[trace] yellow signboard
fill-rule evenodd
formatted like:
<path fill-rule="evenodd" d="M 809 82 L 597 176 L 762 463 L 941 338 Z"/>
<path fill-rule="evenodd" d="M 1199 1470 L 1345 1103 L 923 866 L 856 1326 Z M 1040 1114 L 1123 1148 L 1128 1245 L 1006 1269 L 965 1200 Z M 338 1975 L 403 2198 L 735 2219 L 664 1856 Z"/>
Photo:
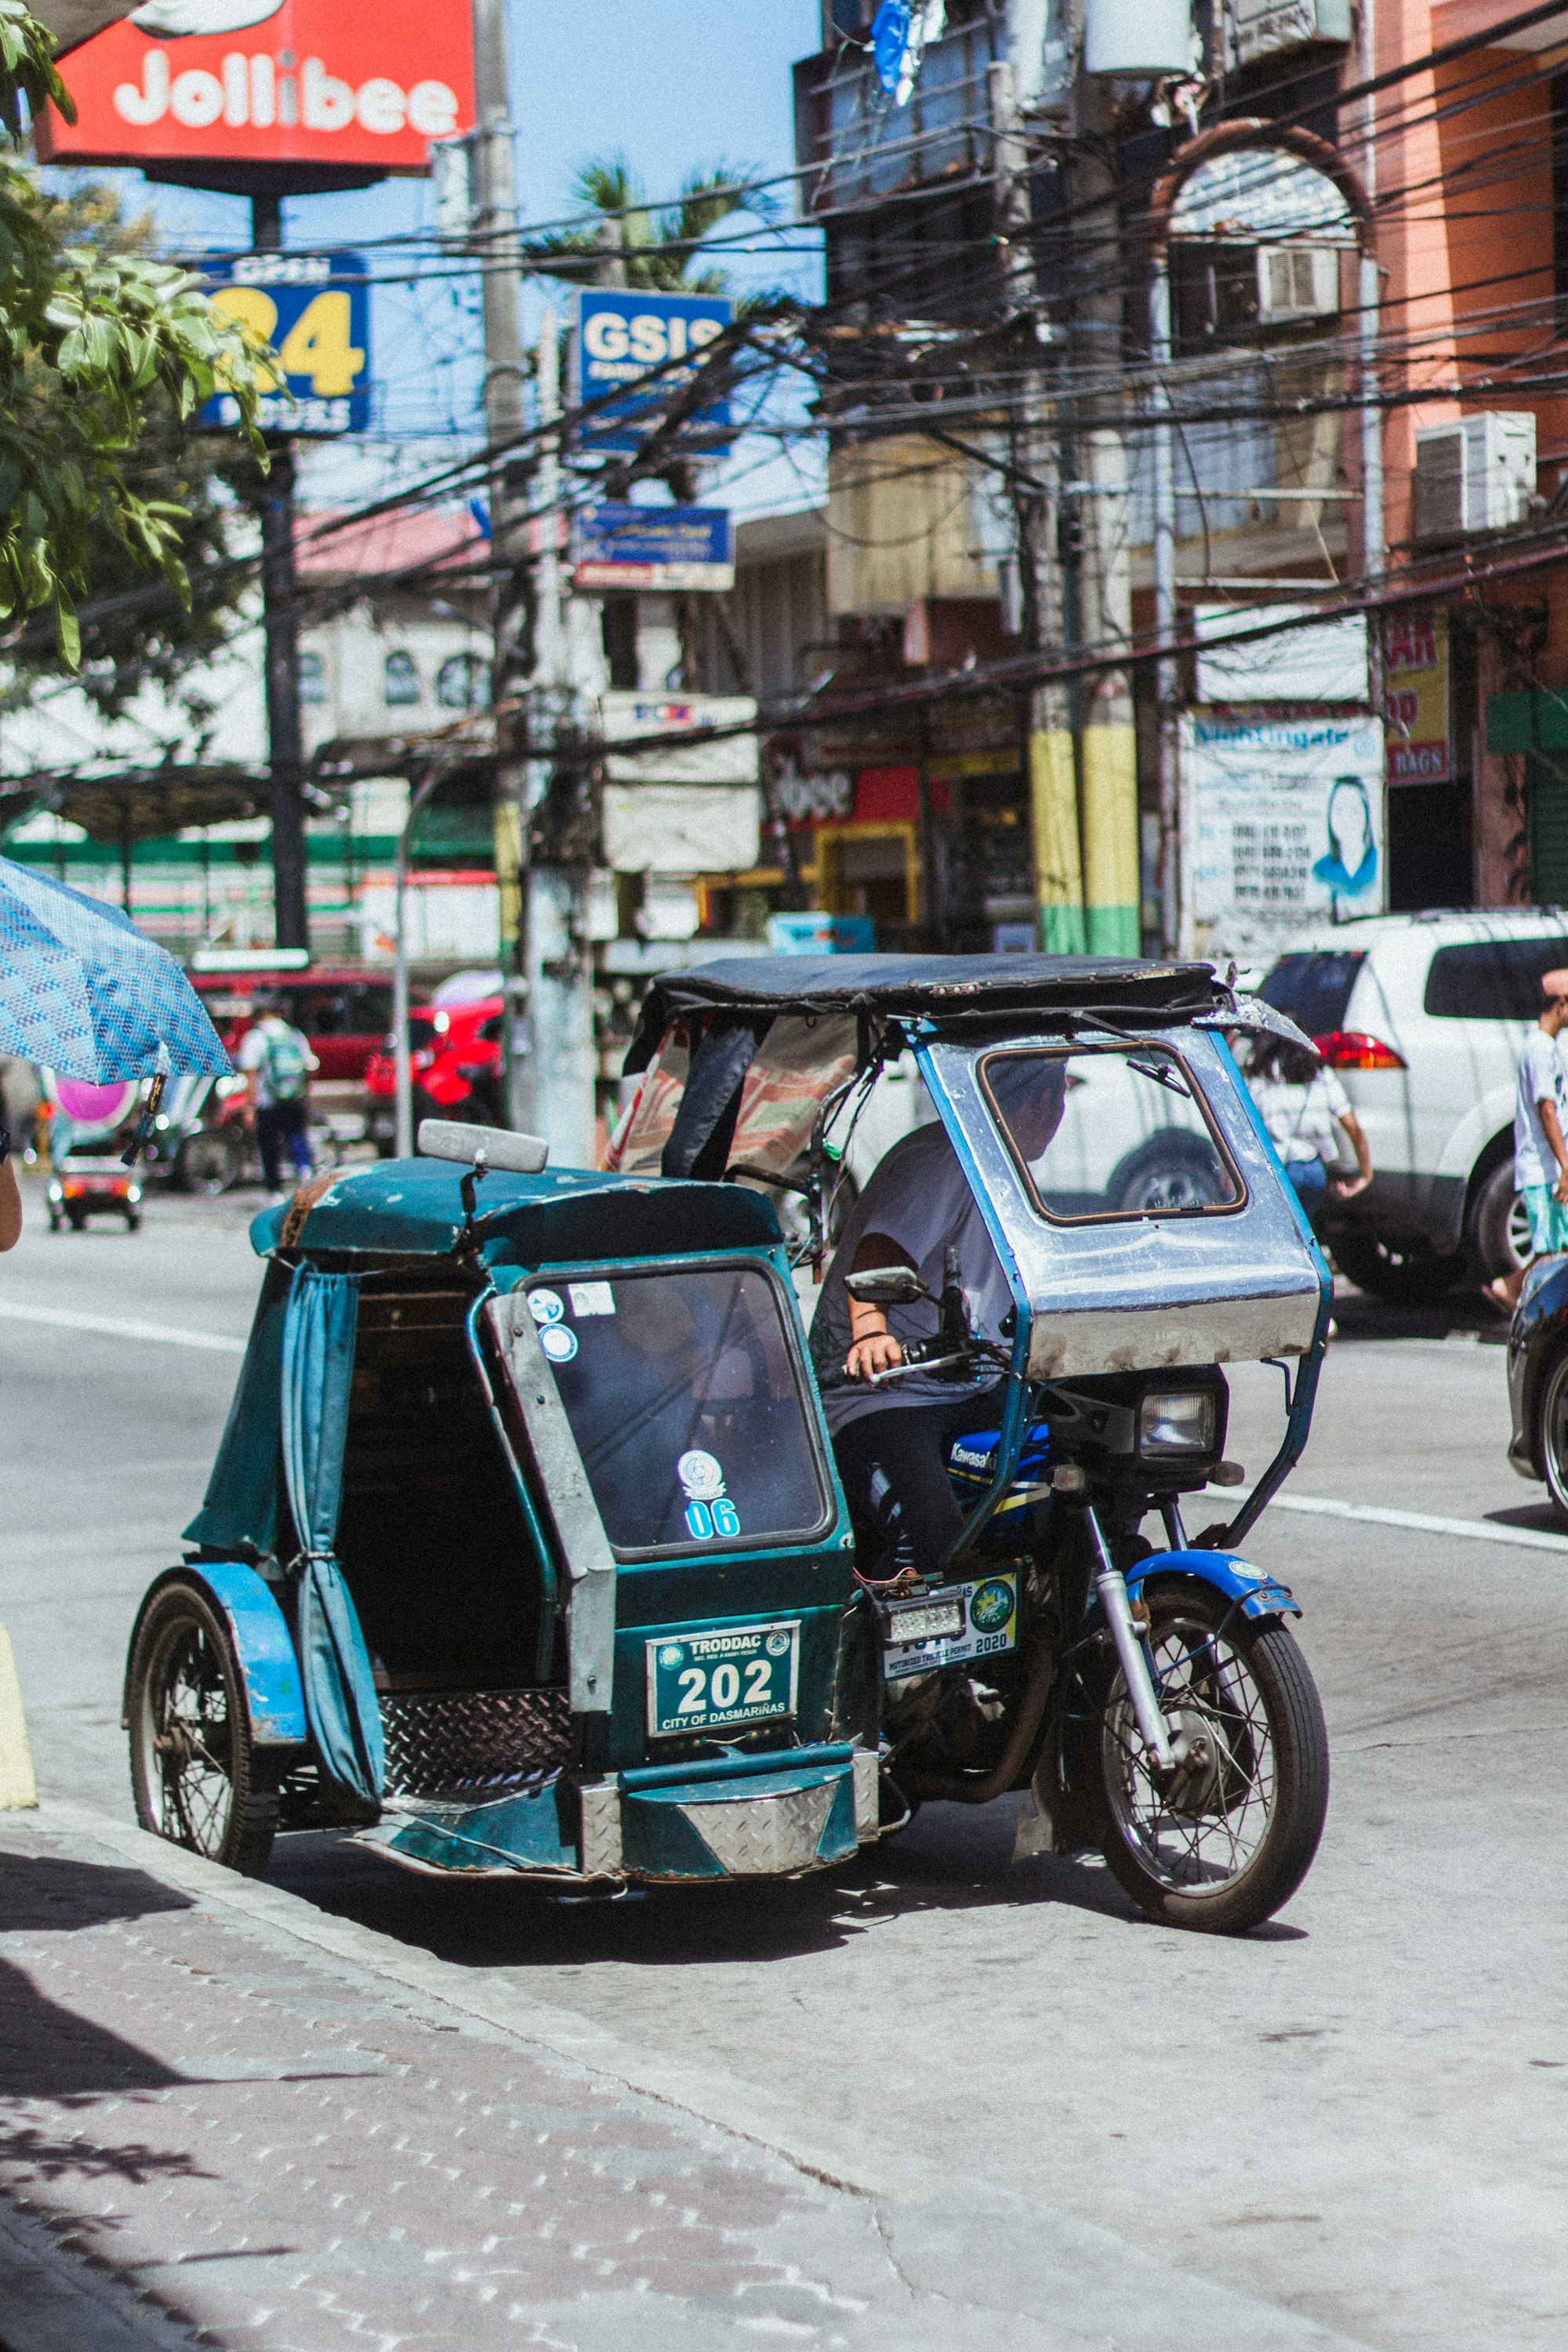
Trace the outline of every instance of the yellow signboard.
<path fill-rule="evenodd" d="M 1390 783 L 1449 782 L 1452 778 L 1447 613 L 1441 607 L 1417 608 L 1388 617 L 1384 622 L 1384 646 L 1387 779 Z"/>

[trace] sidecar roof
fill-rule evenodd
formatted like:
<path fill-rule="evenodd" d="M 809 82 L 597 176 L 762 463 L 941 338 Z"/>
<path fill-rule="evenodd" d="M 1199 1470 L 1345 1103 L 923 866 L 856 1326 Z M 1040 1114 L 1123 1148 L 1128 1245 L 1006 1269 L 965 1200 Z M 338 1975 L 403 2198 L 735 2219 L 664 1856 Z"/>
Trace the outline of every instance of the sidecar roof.
<path fill-rule="evenodd" d="M 1184 1020 L 1229 1003 L 1229 994 L 1208 964 L 1029 954 L 952 956 L 873 954 L 721 960 L 661 978 L 647 993 L 628 1067 L 650 1055 L 672 1016 L 681 1012 L 722 1009 L 762 1013 L 868 1013 L 889 1018 L 954 1020 L 1020 1012 L 1040 1014 L 1098 1012 Z"/>
<path fill-rule="evenodd" d="M 484 1265 L 530 1266 L 740 1248 L 772 1248 L 780 1239 L 776 1216 L 765 1195 L 740 1186 L 563 1170 L 533 1177 L 492 1171 L 478 1184 L 474 1239 Z M 250 1225 L 252 1246 L 263 1256 L 281 1247 L 306 1256 L 447 1256 L 454 1251 L 466 1222 L 460 1189 L 464 1170 L 449 1161 L 423 1158 L 339 1171 L 318 1192 L 263 1212 Z"/>

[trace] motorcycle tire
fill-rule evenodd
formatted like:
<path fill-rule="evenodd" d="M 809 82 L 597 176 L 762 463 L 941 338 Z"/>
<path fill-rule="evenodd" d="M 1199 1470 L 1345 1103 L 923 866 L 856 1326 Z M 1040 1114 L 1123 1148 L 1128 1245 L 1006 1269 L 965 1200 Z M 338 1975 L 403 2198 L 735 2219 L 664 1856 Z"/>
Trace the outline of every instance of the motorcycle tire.
<path fill-rule="evenodd" d="M 1347 1229 L 1332 1233 L 1328 1243 L 1337 1267 L 1358 1288 L 1392 1305 L 1413 1306 L 1427 1303 L 1453 1289 L 1466 1276 L 1465 1253 L 1440 1254 L 1420 1241 L 1396 1244 L 1365 1230 Z"/>
<path fill-rule="evenodd" d="M 1167 1720 L 1197 1745 L 1205 1760 L 1172 1790 L 1157 1791 L 1150 1777 L 1121 1668 L 1111 1675 L 1098 1725 L 1104 1858 L 1121 1887 L 1152 1918 L 1167 1925 L 1220 1934 L 1243 1934 L 1273 1916 L 1299 1887 L 1316 1853 L 1328 1807 L 1329 1765 L 1326 1732 L 1315 1684 L 1290 1632 L 1278 1621 L 1251 1622 L 1209 1587 L 1184 1582 L 1144 1588 L 1151 1617 L 1147 1648 Z"/>
<path fill-rule="evenodd" d="M 175 1180 L 181 1190 L 200 1197 L 217 1197 L 232 1188 L 238 1181 L 243 1166 L 243 1149 L 233 1137 L 220 1129 L 207 1129 L 190 1135 L 182 1146 L 175 1165 Z"/>
<path fill-rule="evenodd" d="M 1536 1441 L 1539 1458 L 1553 1509 L 1559 1519 L 1568 1525 L 1568 1348 L 1563 1348 L 1550 1363 L 1539 1390 L 1536 1410 Z"/>
<path fill-rule="evenodd" d="M 148 1606 L 136 1631 L 127 1678 L 132 1777 L 137 1818 L 142 1828 L 250 1877 L 265 1870 L 278 1825 L 279 1799 L 277 1767 L 252 1747 L 243 1675 L 227 1628 L 205 1595 L 195 1586 L 178 1580 L 163 1588 Z"/>

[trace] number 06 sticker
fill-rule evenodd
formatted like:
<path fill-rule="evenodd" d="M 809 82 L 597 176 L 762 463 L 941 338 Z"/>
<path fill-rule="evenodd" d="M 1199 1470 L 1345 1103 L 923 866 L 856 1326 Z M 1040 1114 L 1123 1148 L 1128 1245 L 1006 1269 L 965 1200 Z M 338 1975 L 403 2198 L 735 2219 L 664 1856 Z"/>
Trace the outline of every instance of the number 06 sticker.
<path fill-rule="evenodd" d="M 800 1628 L 797 1621 L 661 1636 L 646 1643 L 649 1737 L 656 1738 L 701 1734 L 792 1716 L 795 1712 Z"/>

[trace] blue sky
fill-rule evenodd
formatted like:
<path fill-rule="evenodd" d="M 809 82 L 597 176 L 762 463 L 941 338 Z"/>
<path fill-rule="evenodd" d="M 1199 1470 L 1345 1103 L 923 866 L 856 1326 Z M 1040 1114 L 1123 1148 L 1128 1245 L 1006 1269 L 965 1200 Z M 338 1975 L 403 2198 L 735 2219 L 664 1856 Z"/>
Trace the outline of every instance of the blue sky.
<path fill-rule="evenodd" d="M 622 150 L 653 196 L 675 195 L 685 173 L 725 159 L 783 173 L 794 165 L 790 65 L 818 45 L 818 0 L 511 0 L 510 18 L 519 200 L 524 221 L 555 220 L 571 208 L 571 173 L 590 156 Z M 353 464 L 348 451 L 319 454 L 310 469 L 318 495 L 340 495 L 376 476 L 420 472 L 438 452 L 431 442 L 472 424 L 478 328 L 473 283 L 451 280 L 378 289 L 372 330 L 389 436 Z M 298 247 L 352 246 L 434 226 L 434 201 L 428 183 L 391 181 L 364 193 L 297 200 L 286 208 L 286 242 Z M 237 200 L 150 185 L 130 172 L 120 175 L 128 206 L 150 204 L 169 245 L 179 251 L 247 242 L 249 208 Z M 733 263 L 736 282 L 816 284 L 810 258 L 765 251 L 755 257 Z M 737 504 L 776 504 L 792 494 L 787 479 L 771 495 L 751 472 Z M 786 224 L 792 190 L 778 190 Z M 466 5 L 466 0 L 432 0 L 432 5 Z"/>

